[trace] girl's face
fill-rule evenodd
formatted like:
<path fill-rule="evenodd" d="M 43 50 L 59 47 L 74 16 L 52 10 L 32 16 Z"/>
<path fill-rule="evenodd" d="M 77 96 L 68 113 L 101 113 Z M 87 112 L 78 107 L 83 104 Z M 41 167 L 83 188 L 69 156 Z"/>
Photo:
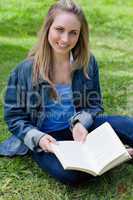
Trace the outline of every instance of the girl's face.
<path fill-rule="evenodd" d="M 63 54 L 68 54 L 72 48 L 76 45 L 77 42 L 79 37 L 81 24 L 76 15 L 72 13 L 65 12 L 61 11 L 63 12 L 60 12 L 56 15 L 52 24 L 49 30 L 48 39 L 49 42 L 52 48 L 54 53 Z"/>

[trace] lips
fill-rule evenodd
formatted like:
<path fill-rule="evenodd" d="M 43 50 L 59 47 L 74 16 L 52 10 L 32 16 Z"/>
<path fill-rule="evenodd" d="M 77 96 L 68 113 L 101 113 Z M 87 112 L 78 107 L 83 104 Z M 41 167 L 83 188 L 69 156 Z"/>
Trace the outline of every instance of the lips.
<path fill-rule="evenodd" d="M 67 48 L 69 46 L 65 44 L 55 43 L 59 46 L 57 47 L 63 48 Z"/>

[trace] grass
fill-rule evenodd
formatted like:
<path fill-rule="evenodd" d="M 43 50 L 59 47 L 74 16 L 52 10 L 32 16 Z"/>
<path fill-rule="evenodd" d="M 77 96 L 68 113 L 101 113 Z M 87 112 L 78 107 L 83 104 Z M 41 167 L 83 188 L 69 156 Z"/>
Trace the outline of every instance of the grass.
<path fill-rule="evenodd" d="M 100 76 L 104 102 L 105 112 L 109 114 L 133 115 L 133 108 L 132 104 L 133 100 L 133 67 L 132 69 L 133 58 L 132 54 L 133 50 L 132 40 L 133 34 L 133 1 L 129 0 L 94 0 L 77 0 L 82 5 L 90 25 L 90 40 L 91 48 L 97 59 L 100 67 Z M 102 176 L 94 183 L 84 185 L 77 188 L 71 188 L 57 182 L 46 173 L 42 172 L 28 155 L 23 157 L 16 157 L 12 159 L 6 158 L 0 158 L 0 200 L 72 200 L 70 199 L 79 200 L 131 200 L 133 197 L 133 186 L 132 182 L 133 178 L 133 166 L 126 163 L 110 171 Z M 1 141 L 6 138 L 9 134 L 7 127 L 3 120 L 3 97 L 8 77 L 10 72 L 19 62 L 25 58 L 29 50 L 36 41 L 36 35 L 42 23 L 44 15 L 46 14 L 48 7 L 53 1 L 29 0 L 30 1 L 22 0 L 0 0 L 0 92 L 0 133 L 1 131 L 0 140 Z"/>

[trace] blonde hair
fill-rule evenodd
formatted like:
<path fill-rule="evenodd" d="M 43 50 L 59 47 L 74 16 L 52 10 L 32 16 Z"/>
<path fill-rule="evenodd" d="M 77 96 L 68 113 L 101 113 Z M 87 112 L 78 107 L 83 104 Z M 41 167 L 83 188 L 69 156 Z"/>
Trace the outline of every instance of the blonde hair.
<path fill-rule="evenodd" d="M 48 35 L 50 27 L 51 26 L 58 11 L 64 11 L 72 13 L 76 15 L 81 24 L 80 34 L 79 37 L 78 41 L 76 45 L 72 50 L 72 54 L 74 59 L 73 67 L 73 71 L 80 66 L 81 68 L 82 66 L 84 74 L 87 78 L 87 67 L 90 53 L 89 52 L 89 44 L 88 46 L 89 40 L 89 31 L 87 21 L 82 10 L 74 1 L 70 0 L 61 0 L 59 1 L 58 1 L 53 5 L 50 8 L 43 24 L 39 33 L 38 41 L 35 47 L 29 52 L 28 57 L 29 59 L 33 58 L 34 63 L 33 74 L 33 81 L 37 83 L 39 79 L 40 78 L 44 80 L 47 80 L 53 89 L 53 95 L 56 99 L 56 94 L 53 82 L 52 81 L 53 74 L 52 65 L 53 65 L 52 50 L 50 45 L 48 41 Z"/>

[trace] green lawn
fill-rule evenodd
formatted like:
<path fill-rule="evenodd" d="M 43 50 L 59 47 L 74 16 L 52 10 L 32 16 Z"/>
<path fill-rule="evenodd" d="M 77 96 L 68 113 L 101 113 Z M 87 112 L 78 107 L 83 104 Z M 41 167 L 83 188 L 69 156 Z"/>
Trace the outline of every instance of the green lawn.
<path fill-rule="evenodd" d="M 84 0 L 78 0 L 83 7 L 90 25 L 90 42 L 91 48 L 97 59 L 100 67 L 100 76 L 104 102 L 105 113 L 112 114 L 119 114 L 132 116 L 133 112 L 133 108 L 132 104 L 133 100 L 133 21 L 133 0 Z M 125 163 L 103 175 L 94 183 L 84 185 L 77 188 L 71 188 L 57 182 L 46 173 L 42 172 L 30 158 L 31 157 L 17 157 L 12 159 L 4 158 L 0 158 L 0 200 L 119 200 L 129 200 L 133 199 L 133 165 Z M 0 0 L 0 92 L 0 133 L 1 131 L 0 140 L 1 141 L 6 138 L 9 134 L 7 127 L 3 120 L 3 97 L 5 90 L 6 84 L 9 74 L 14 67 L 25 58 L 29 50 L 36 41 L 36 35 L 42 23 L 43 17 L 47 11 L 48 7 L 53 1 L 49 0 L 41 1 L 43 0 Z"/>

